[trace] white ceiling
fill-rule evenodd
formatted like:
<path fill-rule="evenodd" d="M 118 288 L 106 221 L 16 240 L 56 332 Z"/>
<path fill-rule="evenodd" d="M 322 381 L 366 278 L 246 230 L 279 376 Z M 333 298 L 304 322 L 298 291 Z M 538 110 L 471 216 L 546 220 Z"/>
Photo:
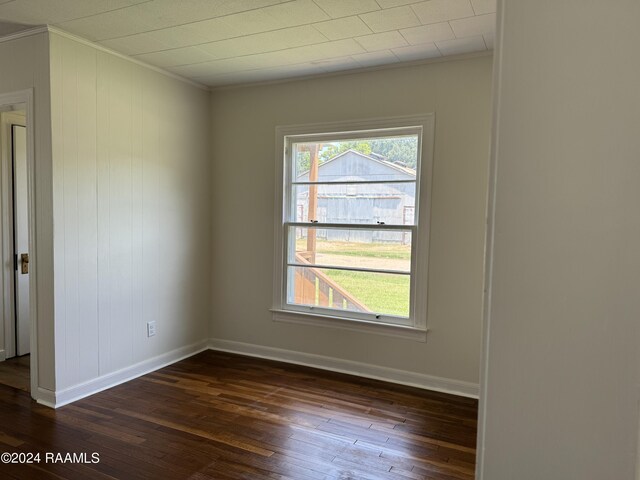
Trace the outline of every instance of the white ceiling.
<path fill-rule="evenodd" d="M 493 49 L 496 0 L 151 0 L 0 0 L 0 36 L 30 26 L 46 24 L 55 26 L 119 52 L 210 86 L 252 82 L 381 65 Z"/>

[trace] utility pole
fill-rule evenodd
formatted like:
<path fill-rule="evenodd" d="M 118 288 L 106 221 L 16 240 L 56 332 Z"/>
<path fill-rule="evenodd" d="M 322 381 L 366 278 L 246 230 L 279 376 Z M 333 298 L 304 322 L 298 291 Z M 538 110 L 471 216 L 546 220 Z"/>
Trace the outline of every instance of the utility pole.
<path fill-rule="evenodd" d="M 318 173 L 319 161 L 318 156 L 321 145 L 319 144 L 313 144 L 309 146 L 310 160 L 309 181 L 314 182 L 318 181 Z M 309 221 L 317 221 L 318 185 L 309 185 L 309 194 L 308 217 Z M 315 265 L 316 257 L 316 230 L 312 228 L 309 228 L 307 234 L 307 250 L 309 257 L 309 262 Z"/>

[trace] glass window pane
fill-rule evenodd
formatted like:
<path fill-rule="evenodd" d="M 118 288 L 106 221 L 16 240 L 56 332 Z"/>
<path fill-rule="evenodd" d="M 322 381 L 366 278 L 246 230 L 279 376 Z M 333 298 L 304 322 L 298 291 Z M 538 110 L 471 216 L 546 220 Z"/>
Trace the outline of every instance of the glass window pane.
<path fill-rule="evenodd" d="M 375 184 L 340 184 L 318 185 L 293 185 L 291 193 L 290 222 L 309 222 L 315 219 L 321 223 L 338 223 L 369 224 L 374 225 L 380 222 L 390 225 L 415 225 L 415 199 L 416 183 Z"/>
<path fill-rule="evenodd" d="M 388 270 L 410 272 L 411 268 L 411 232 L 394 230 L 334 229 L 294 227 L 289 227 L 289 240 L 296 246 L 289 249 L 289 263 L 318 265 L 323 266 L 361 268 L 380 270 Z"/>
<path fill-rule="evenodd" d="M 406 275 L 338 270 L 307 267 L 288 267 L 288 304 L 315 306 L 342 311 L 348 311 L 405 317 L 409 317 L 410 276 Z"/>
<path fill-rule="evenodd" d="M 301 181 L 341 182 L 350 181 L 409 180 L 415 180 L 418 157 L 418 135 L 413 135 L 405 136 L 372 138 L 338 141 L 299 143 L 293 143 L 292 148 L 293 159 L 292 166 L 292 182 Z"/>

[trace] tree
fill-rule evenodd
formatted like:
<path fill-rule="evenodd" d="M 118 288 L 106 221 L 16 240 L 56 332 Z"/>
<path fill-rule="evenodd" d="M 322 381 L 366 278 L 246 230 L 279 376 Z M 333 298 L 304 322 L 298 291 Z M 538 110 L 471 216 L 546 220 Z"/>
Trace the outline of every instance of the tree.
<path fill-rule="evenodd" d="M 400 164 L 407 167 L 415 169 L 417 165 L 417 154 L 418 142 L 416 137 L 400 137 L 398 138 L 374 139 L 369 141 L 372 152 L 383 156 L 388 161 Z"/>
<path fill-rule="evenodd" d="M 372 147 L 370 141 L 364 140 L 356 141 L 340 142 L 326 145 L 320 156 L 320 163 L 323 163 L 336 156 L 348 150 L 354 150 L 369 156 L 372 152 Z"/>
<path fill-rule="evenodd" d="M 348 150 L 353 150 L 368 155 L 376 154 L 382 157 L 387 161 L 411 168 L 415 169 L 417 165 L 417 154 L 418 142 L 416 137 L 398 137 L 396 138 L 386 138 L 363 140 L 336 142 L 327 144 L 321 149 L 318 160 L 320 165 L 340 154 Z M 297 174 L 310 170 L 311 160 L 309 150 L 310 144 L 298 145 L 296 153 Z"/>

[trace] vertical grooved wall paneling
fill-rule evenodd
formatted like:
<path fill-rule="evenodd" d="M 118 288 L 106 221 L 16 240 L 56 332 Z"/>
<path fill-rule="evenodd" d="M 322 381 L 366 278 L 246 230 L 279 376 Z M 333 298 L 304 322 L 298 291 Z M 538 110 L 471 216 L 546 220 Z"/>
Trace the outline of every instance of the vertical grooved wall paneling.
<path fill-rule="evenodd" d="M 51 67 L 53 154 L 54 170 L 56 333 L 58 391 L 72 387 L 205 339 L 210 315 L 210 177 L 208 92 L 74 40 L 51 33 Z M 147 339 L 147 321 L 157 321 L 157 335 Z"/>

